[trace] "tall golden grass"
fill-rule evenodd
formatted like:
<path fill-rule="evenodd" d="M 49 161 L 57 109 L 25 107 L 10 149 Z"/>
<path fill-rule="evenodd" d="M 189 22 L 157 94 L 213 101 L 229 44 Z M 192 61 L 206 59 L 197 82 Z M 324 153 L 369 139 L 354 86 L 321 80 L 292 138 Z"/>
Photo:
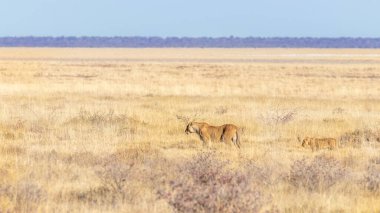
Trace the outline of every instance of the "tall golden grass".
<path fill-rule="evenodd" d="M 380 212 L 380 100 L 380 50 L 258 49 L 46 49 L 1 48 L 0 56 L 0 212 L 151 212 L 206 211 L 351 212 Z M 184 132 L 186 124 L 177 115 L 216 125 L 232 122 L 243 129 L 241 149 L 223 144 L 213 144 L 212 149 L 203 147 L 196 135 L 187 136 Z M 338 149 L 313 151 L 302 147 L 296 137 L 335 137 L 339 143 Z M 199 183 L 199 174 L 209 177 L 208 181 Z M 212 197 L 225 198 L 222 202 Z M 207 199 L 200 195 L 211 194 Z"/>

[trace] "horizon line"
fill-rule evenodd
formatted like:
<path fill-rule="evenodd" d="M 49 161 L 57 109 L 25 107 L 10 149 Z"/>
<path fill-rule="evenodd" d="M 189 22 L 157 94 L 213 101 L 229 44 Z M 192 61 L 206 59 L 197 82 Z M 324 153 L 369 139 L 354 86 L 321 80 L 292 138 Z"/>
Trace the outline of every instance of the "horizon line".
<path fill-rule="evenodd" d="M 275 38 L 279 38 L 286 39 L 284 38 L 299 39 L 334 39 L 348 39 L 346 38 L 353 39 L 380 39 L 380 36 L 376 37 L 353 36 L 337 36 L 333 37 L 327 36 L 275 36 L 236 36 L 232 35 L 228 36 L 153 36 L 155 35 L 149 36 L 136 35 L 130 36 L 123 36 L 119 35 L 111 36 L 87 35 L 58 35 L 54 36 L 50 35 L 25 35 L 21 36 L 0 36 L 0 38 L 48 38 L 46 37 L 53 38 L 95 38 L 93 37 L 102 38 L 132 38 L 136 37 L 141 38 L 159 38 L 163 39 L 172 38 L 195 38 L 193 39 L 202 38 L 210 38 L 214 39 L 225 38 L 242 38 L 240 39 L 249 38 L 268 38 L 272 39 Z"/>

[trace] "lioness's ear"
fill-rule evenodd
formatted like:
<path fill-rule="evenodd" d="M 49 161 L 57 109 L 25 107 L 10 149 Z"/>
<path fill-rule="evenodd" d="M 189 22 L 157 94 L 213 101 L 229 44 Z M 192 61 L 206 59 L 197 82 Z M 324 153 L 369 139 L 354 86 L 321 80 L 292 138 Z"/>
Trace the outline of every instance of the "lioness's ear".
<path fill-rule="evenodd" d="M 300 137 L 301 136 L 297 136 L 298 143 L 299 141 L 301 144 L 302 141 Z"/>

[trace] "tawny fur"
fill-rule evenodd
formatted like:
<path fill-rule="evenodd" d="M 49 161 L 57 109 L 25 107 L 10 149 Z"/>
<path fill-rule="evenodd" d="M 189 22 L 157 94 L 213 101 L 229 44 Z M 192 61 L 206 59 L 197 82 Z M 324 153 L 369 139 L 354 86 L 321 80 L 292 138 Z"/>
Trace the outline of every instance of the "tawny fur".
<path fill-rule="evenodd" d="M 212 141 L 213 142 L 220 142 L 229 143 L 231 142 L 239 148 L 240 148 L 240 143 L 238 129 L 235 125 L 231 124 L 225 124 L 221 126 L 212 126 L 204 122 L 192 122 L 187 125 L 187 126 L 185 130 L 185 133 L 189 134 L 190 133 L 194 133 L 198 134 L 200 138 L 204 145 L 207 144 L 210 146 Z"/>
<path fill-rule="evenodd" d="M 335 138 L 317 138 L 305 137 L 302 142 L 302 146 L 305 147 L 310 146 L 310 147 L 313 151 L 325 148 L 334 149 L 337 147 L 337 142 Z"/>

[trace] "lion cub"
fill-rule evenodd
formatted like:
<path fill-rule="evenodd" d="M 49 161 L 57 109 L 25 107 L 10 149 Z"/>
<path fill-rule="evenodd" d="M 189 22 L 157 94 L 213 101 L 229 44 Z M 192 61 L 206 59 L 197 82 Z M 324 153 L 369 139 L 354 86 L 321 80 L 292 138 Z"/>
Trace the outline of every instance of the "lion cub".
<path fill-rule="evenodd" d="M 313 151 L 325 148 L 329 148 L 331 150 L 335 149 L 337 146 L 337 142 L 335 138 L 315 138 L 307 137 L 302 140 L 302 147 L 305 147 L 310 146 Z"/>

